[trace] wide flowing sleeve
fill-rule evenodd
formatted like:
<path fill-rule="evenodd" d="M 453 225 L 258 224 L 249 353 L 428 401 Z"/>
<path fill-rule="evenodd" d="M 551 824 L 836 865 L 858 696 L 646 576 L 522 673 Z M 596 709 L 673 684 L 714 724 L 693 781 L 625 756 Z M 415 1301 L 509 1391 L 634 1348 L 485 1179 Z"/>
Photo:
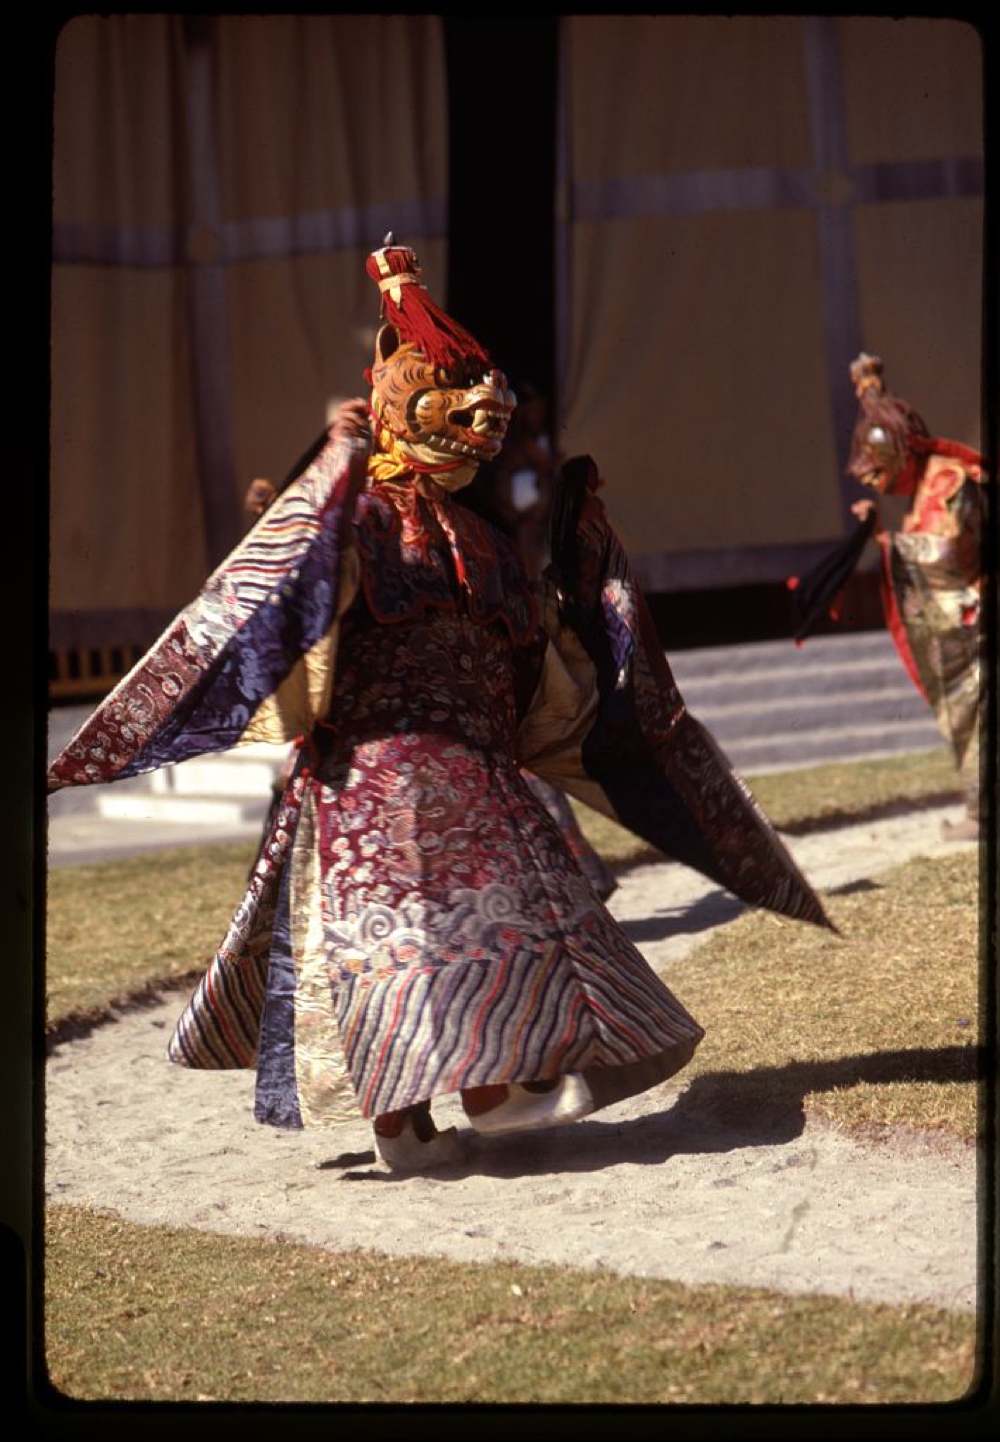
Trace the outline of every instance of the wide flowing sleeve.
<path fill-rule="evenodd" d="M 330 703 L 339 619 L 357 586 L 357 557 L 352 538 L 353 508 L 365 478 L 368 444 L 352 438 L 328 442 L 212 575 L 198 595 L 100 705 L 50 765 L 47 790 L 118 780 L 195 756 L 253 741 L 285 741 L 307 732 Z"/>
<path fill-rule="evenodd" d="M 519 733 L 519 760 L 522 765 L 607 815 L 671 857 L 701 872 L 749 904 L 829 927 L 822 906 L 742 778 L 738 776 L 708 731 L 689 713 L 664 656 L 651 617 L 624 550 L 597 497 L 589 495 L 575 530 L 574 575 L 570 594 L 555 567 L 544 581 L 541 611 L 549 641 L 540 681 Z"/>

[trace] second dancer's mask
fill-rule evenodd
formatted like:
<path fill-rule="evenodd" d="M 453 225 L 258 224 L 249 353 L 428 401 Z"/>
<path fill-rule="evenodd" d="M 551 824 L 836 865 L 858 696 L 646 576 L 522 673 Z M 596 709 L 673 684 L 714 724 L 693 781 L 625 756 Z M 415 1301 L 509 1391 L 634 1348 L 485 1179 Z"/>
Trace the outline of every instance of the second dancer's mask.
<path fill-rule="evenodd" d="M 859 412 L 852 440 L 847 472 L 863 485 L 885 493 L 910 494 L 926 456 L 929 433 L 923 420 L 909 403 L 890 392 L 885 383 L 883 362 L 879 357 L 862 352 L 851 365 L 850 373 L 859 402 Z"/>

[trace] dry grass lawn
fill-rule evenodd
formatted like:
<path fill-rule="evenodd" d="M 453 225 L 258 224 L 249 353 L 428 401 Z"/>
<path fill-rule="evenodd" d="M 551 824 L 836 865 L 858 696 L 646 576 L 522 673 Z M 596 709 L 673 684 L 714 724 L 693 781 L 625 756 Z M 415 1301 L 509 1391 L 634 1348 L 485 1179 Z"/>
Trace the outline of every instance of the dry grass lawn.
<path fill-rule="evenodd" d="M 51 1381 L 66 1397 L 95 1400 L 430 1403 L 927 1403 L 955 1401 L 971 1388 L 975 1371 L 974 1321 L 970 1316 L 915 1306 L 897 1308 L 823 1297 L 795 1297 L 751 1288 L 701 1287 L 580 1270 L 501 1264 L 486 1266 L 354 1252 L 335 1254 L 303 1246 L 136 1225 L 80 1209 L 56 1207 L 49 1214 L 47 1241 L 46 1350 Z"/>

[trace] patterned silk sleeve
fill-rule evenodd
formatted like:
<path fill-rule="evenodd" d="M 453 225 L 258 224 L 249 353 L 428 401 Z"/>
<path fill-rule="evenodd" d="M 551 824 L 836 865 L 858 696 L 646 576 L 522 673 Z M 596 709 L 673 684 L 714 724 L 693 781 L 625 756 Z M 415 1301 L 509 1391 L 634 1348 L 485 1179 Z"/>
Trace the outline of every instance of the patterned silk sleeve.
<path fill-rule="evenodd" d="M 368 449 L 366 440 L 330 441 L 207 581 L 201 592 L 89 718 L 49 767 L 48 789 L 107 782 L 252 740 L 284 740 L 306 731 L 328 702 L 339 615 L 344 608 L 344 593 L 355 575 L 351 523 L 357 495 L 364 481 Z"/>
<path fill-rule="evenodd" d="M 543 616 L 550 642 L 542 678 L 519 737 L 521 764 L 606 814 L 667 854 L 713 879 L 749 904 L 829 926 L 822 906 L 751 793 L 705 728 L 688 712 L 661 647 L 647 607 L 624 550 L 596 496 L 587 500 L 577 531 L 578 568 L 573 597 L 558 596 L 550 578 Z"/>

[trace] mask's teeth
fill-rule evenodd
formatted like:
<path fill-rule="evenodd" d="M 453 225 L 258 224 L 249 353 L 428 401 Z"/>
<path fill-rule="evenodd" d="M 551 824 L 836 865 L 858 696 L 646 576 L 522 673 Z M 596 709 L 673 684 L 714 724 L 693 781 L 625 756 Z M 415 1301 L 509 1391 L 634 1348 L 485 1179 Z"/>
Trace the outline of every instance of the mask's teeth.
<path fill-rule="evenodd" d="M 493 410 L 477 409 L 474 418 L 472 428 L 477 434 L 483 435 L 493 438 L 503 434 L 506 428 L 506 420 L 504 416 Z"/>

